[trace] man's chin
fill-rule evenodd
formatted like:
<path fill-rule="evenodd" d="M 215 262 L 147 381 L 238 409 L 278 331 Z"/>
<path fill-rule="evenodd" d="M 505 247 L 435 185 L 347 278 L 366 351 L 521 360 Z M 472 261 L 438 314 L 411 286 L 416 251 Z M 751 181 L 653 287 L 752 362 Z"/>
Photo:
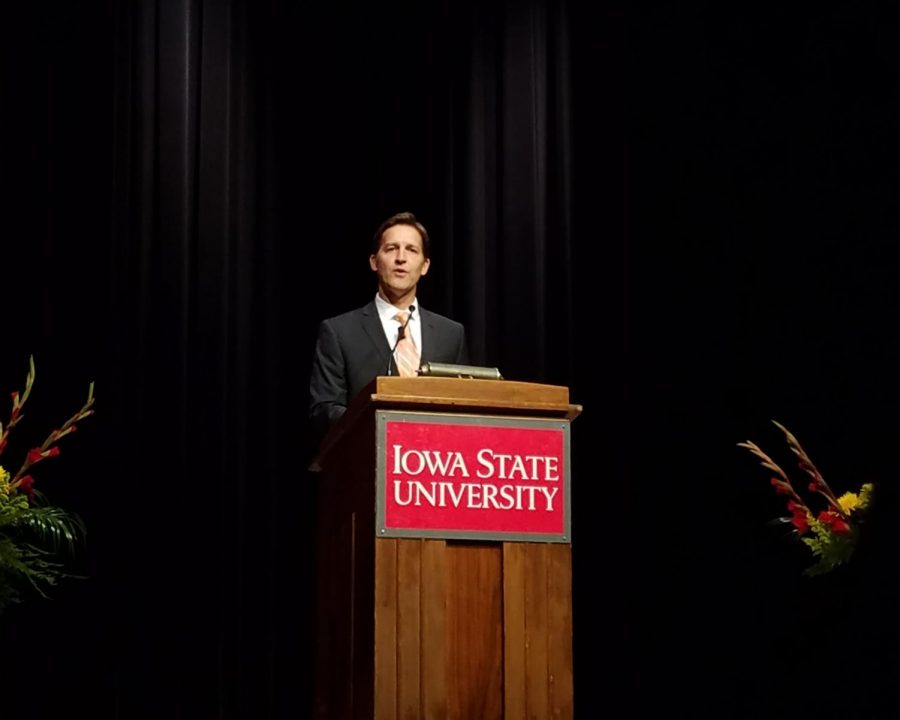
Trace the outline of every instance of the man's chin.
<path fill-rule="evenodd" d="M 395 285 L 385 285 L 382 290 L 382 295 L 392 304 L 401 299 L 409 295 L 414 294 L 415 286 L 413 285 L 399 287 Z"/>

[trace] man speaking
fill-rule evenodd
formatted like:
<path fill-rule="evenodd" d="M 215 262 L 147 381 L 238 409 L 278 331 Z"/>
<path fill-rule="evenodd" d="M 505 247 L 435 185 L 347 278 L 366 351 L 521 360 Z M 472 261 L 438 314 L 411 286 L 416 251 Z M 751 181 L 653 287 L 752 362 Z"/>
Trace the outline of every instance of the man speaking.
<path fill-rule="evenodd" d="M 310 419 L 320 439 L 345 411 L 349 402 L 378 375 L 414 376 L 425 362 L 467 364 L 468 360 L 464 326 L 460 323 L 422 308 L 416 300 L 417 284 L 430 268 L 430 243 L 427 231 L 411 212 L 394 214 L 382 223 L 375 233 L 369 263 L 377 278 L 377 292 L 373 300 L 361 308 L 322 321 L 319 328 L 310 379 Z"/>

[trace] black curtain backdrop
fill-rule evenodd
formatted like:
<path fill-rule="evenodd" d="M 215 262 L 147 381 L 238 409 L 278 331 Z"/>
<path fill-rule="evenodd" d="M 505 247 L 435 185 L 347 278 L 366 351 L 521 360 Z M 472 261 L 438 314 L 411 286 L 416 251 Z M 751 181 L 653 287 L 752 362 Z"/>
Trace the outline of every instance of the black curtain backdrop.
<path fill-rule="evenodd" d="M 1 718 L 13 720 L 79 713 L 95 718 L 302 718 L 308 715 L 314 495 L 306 467 L 312 448 L 305 416 L 307 375 L 318 321 L 369 301 L 376 288 L 366 263 L 372 231 L 393 211 L 415 211 L 433 235 L 433 267 L 420 289 L 423 304 L 466 323 L 474 362 L 499 367 L 509 379 L 568 385 L 585 412 L 572 424 L 576 716 L 648 717 L 897 717 L 899 656 L 895 458 L 898 349 L 896 322 L 898 26 L 879 8 L 799 11 L 701 5 L 692 10 L 538 2 L 389 3 L 363 8 L 218 0 L 130 3 L 110 1 L 61 7 L 21 4 L 7 10 L 0 78 L 0 260 L 4 293 L 0 383 L 20 389 L 32 354 L 38 367 L 34 394 L 0 461 L 8 470 L 80 406 L 95 380 L 98 411 L 35 476 L 50 499 L 83 515 L 89 535 L 73 566 L 88 579 L 71 581 L 0 616 Z M 790 463 L 772 418 L 789 425 L 838 491 L 878 482 L 877 502 L 854 563 L 825 579 L 800 576 L 808 555 L 765 524 L 784 510 L 761 469 L 735 443 L 751 438 Z"/>

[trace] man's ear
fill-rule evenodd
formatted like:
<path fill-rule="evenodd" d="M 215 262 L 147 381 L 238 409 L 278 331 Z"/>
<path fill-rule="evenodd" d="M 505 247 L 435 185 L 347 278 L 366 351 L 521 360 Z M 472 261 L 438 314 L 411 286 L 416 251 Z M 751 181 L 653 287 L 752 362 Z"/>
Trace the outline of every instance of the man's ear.
<path fill-rule="evenodd" d="M 430 259 L 426 259 L 423 264 L 422 269 L 420 274 L 423 276 L 426 275 L 430 266 Z"/>
<path fill-rule="evenodd" d="M 371 270 L 377 272 L 377 268 L 376 257 L 375 255 L 370 255 L 369 262 Z"/>

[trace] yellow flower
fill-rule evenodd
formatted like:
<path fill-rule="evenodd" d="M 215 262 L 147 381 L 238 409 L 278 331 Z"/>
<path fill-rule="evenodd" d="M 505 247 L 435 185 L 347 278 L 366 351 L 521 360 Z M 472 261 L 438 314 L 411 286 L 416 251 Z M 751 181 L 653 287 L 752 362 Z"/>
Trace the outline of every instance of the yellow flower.
<path fill-rule="evenodd" d="M 842 494 L 838 499 L 838 502 L 845 513 L 849 514 L 856 510 L 861 508 L 863 505 L 858 494 L 849 492 Z"/>

